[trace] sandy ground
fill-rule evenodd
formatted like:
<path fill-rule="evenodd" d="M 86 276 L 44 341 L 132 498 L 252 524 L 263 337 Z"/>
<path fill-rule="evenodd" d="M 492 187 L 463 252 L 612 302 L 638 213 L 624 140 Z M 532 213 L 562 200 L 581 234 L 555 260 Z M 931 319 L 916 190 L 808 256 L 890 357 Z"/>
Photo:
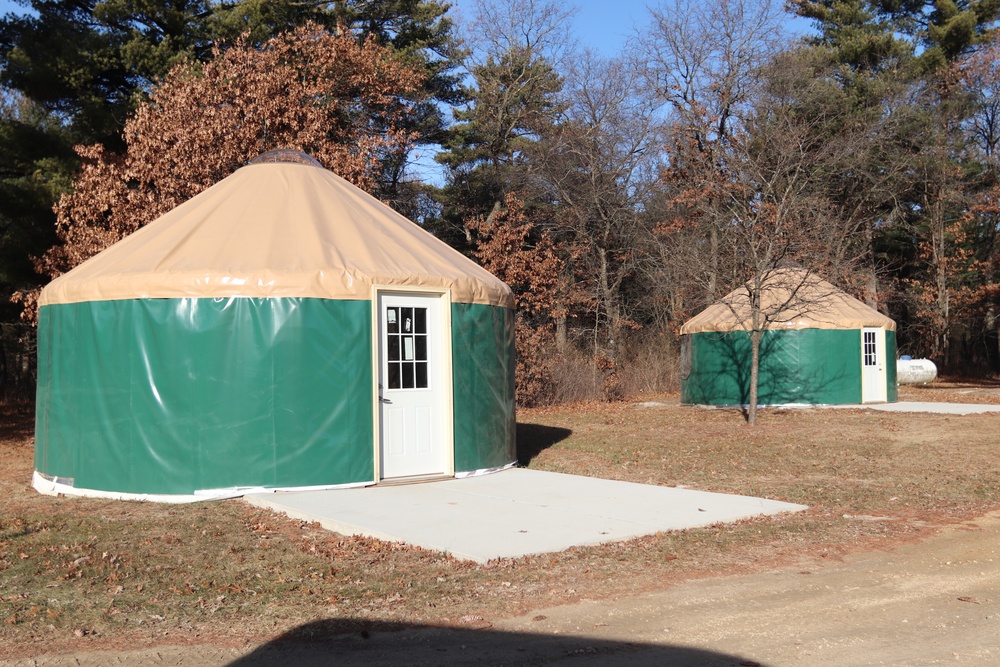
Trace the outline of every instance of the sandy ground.
<path fill-rule="evenodd" d="M 713 578 L 687 582 L 653 594 L 615 600 L 591 601 L 536 611 L 529 616 L 505 619 L 469 619 L 469 630 L 414 627 L 390 630 L 374 624 L 367 632 L 308 643 L 301 640 L 279 639 L 259 647 L 229 648 L 212 646 L 156 647 L 123 653 L 92 652 L 0 662 L 0 667 L 42 666 L 106 667 L 112 665 L 184 666 L 371 665 L 527 665 L 550 664 L 591 665 L 703 665 L 707 666 L 866 665 L 1000 665 L 1000 512 L 964 525 L 951 527 L 920 543 L 904 545 L 886 552 L 856 554 L 838 562 L 817 561 L 747 576 Z M 322 621 L 298 631 L 299 635 L 323 635 Z"/>

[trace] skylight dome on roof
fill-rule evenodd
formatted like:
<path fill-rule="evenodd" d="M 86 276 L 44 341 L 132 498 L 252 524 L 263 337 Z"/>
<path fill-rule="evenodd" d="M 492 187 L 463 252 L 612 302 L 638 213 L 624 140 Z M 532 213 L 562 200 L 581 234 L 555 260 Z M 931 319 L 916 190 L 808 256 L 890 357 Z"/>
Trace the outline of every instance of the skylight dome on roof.
<path fill-rule="evenodd" d="M 323 166 L 320 162 L 303 152 L 295 149 L 278 149 L 263 153 L 249 162 L 248 164 L 279 163 L 288 163 L 301 164 L 323 168 Z"/>

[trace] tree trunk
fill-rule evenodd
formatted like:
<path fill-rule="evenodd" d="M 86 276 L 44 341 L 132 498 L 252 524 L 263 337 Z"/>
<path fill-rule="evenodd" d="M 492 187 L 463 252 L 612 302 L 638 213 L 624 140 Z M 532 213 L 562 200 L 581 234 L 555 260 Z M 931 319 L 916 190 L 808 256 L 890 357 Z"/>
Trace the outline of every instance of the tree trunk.
<path fill-rule="evenodd" d="M 874 309 L 878 310 L 878 283 L 875 262 L 874 240 L 873 235 L 873 229 L 871 224 L 864 225 L 865 259 L 865 269 L 868 274 L 866 278 L 865 301 L 868 306 Z"/>
<path fill-rule="evenodd" d="M 934 331 L 933 342 L 934 349 L 933 353 L 941 366 L 947 367 L 949 361 L 948 356 L 949 302 L 946 250 L 946 234 L 943 205 L 938 199 L 930 206 L 931 218 L 931 240 L 935 290 L 934 312 L 932 318 Z"/>
<path fill-rule="evenodd" d="M 597 310 L 604 310 L 606 325 L 605 345 L 608 357 L 617 362 L 617 335 L 620 324 L 620 318 L 610 284 L 608 254 L 606 248 L 599 248 L 598 252 L 600 263 L 598 288 L 600 296 Z"/>
<path fill-rule="evenodd" d="M 561 354 L 565 353 L 568 346 L 567 315 L 561 315 L 555 319 L 556 337 L 556 345 L 557 351 Z"/>
<path fill-rule="evenodd" d="M 747 416 L 747 423 L 752 426 L 756 424 L 759 390 L 760 346 L 765 327 L 766 320 L 761 310 L 762 275 L 759 271 L 754 280 L 754 284 L 749 294 L 751 315 L 751 327 L 749 332 L 751 345 L 751 363 L 749 387 L 749 402 Z"/>
<path fill-rule="evenodd" d="M 755 330 L 750 333 L 751 349 L 751 363 L 749 389 L 749 401 L 747 419 L 749 425 L 756 425 L 758 403 L 759 362 L 760 358 L 760 344 L 762 336 L 762 331 Z"/>
<path fill-rule="evenodd" d="M 709 244 L 710 248 L 709 267 L 709 272 L 707 290 L 707 303 L 714 303 L 717 299 L 718 270 L 719 262 L 719 248 L 720 242 L 718 228 L 714 222 L 710 225 Z"/>

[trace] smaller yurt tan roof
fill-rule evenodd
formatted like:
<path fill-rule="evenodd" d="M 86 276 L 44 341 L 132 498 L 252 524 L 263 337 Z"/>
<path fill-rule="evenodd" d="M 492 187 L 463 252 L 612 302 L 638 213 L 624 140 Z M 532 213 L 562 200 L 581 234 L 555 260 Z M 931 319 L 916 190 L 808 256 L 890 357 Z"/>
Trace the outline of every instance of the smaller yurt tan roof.
<path fill-rule="evenodd" d="M 777 269 L 768 276 L 761 291 L 761 309 L 770 317 L 770 330 L 829 329 L 860 329 L 864 327 L 880 327 L 894 331 L 896 326 L 894 321 L 815 275 L 802 269 Z M 735 290 L 688 321 L 681 328 L 681 334 L 739 331 L 750 318 L 750 291 L 744 287 Z"/>
<path fill-rule="evenodd" d="M 371 300 L 373 286 L 450 289 L 452 301 L 509 307 L 514 303 L 509 287 L 480 266 L 373 197 L 302 155 L 303 160 L 251 163 L 50 283 L 41 294 L 39 305 L 145 298 L 300 297 L 352 300 Z"/>

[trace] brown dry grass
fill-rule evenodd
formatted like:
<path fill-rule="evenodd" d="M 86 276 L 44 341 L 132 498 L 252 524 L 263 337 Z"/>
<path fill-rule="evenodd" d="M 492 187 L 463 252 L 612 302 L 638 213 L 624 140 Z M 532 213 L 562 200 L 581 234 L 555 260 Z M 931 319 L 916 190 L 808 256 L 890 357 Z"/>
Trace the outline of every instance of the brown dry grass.
<path fill-rule="evenodd" d="M 947 416 L 879 413 L 859 410 L 764 410 L 757 427 L 748 427 L 737 411 L 680 407 L 675 396 L 657 396 L 658 407 L 590 403 L 520 413 L 520 457 L 532 468 L 770 497 L 811 505 L 805 513 L 653 536 L 628 542 L 483 565 L 464 563 L 439 554 L 367 539 L 342 537 L 232 501 L 180 506 L 43 497 L 31 490 L 31 413 L 0 407 L 0 491 L 5 499 L 0 521 L 0 656 L 191 641 L 232 642 L 261 641 L 308 622 L 328 618 L 327 628 L 362 629 L 367 622 L 457 624 L 465 618 L 507 616 L 570 600 L 617 596 L 663 587 L 681 578 L 743 572 L 779 564 L 838 557 L 851 550 L 879 548 L 926 534 L 934 525 L 965 520 L 1000 506 L 1000 459 L 995 454 L 1000 415 Z"/>

